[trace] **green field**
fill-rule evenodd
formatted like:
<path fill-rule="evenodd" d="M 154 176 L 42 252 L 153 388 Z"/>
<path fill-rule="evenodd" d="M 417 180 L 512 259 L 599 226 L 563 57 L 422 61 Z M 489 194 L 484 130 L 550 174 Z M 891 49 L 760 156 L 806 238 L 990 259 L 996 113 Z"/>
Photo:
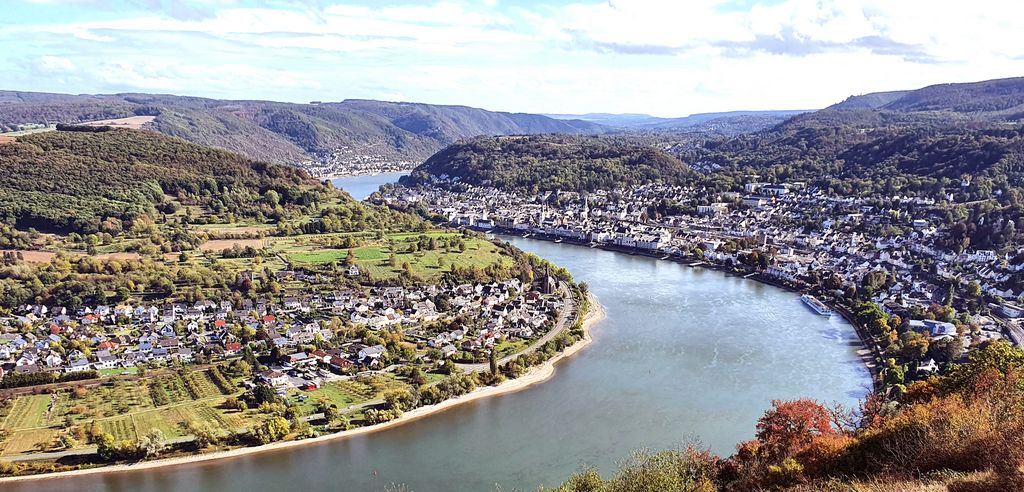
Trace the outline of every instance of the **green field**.
<path fill-rule="evenodd" d="M 131 367 L 129 368 L 124 368 L 102 369 L 99 370 L 100 375 L 104 377 L 115 376 L 125 374 L 125 373 L 134 375 L 138 373 L 138 367 Z"/>
<path fill-rule="evenodd" d="M 410 271 L 414 276 L 428 280 L 435 280 L 454 265 L 463 268 L 473 267 L 481 269 L 496 264 L 508 266 L 508 258 L 504 257 L 495 245 L 486 239 L 474 238 L 464 238 L 465 251 L 443 248 L 420 250 L 411 253 L 408 247 L 422 235 L 438 240 L 462 236 L 456 232 L 432 231 L 428 233 L 406 233 L 389 235 L 385 240 L 353 248 L 356 265 L 373 279 L 384 280 L 398 277 L 403 271 L 405 262 L 409 264 Z M 317 248 L 314 244 L 304 243 L 295 241 L 289 244 L 279 243 L 274 246 L 282 246 L 289 261 L 301 264 L 324 264 L 334 262 L 342 264 L 348 256 L 348 249 Z M 394 266 L 389 260 L 393 253 L 395 257 Z"/>
<path fill-rule="evenodd" d="M 510 339 L 503 340 L 495 345 L 496 355 L 499 359 L 526 349 L 529 345 L 531 341 L 514 338 L 508 338 Z"/>
<path fill-rule="evenodd" d="M 12 408 L 8 415 L 4 424 L 5 428 L 11 430 L 28 429 L 47 425 L 47 411 L 50 405 L 51 399 L 51 395 L 33 395 L 29 396 L 21 396 L 16 398 Z"/>

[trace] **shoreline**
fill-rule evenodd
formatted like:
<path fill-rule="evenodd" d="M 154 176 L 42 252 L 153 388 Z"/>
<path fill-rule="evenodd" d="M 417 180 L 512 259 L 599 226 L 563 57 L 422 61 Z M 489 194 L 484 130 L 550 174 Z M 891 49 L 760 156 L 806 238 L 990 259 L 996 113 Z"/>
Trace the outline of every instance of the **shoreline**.
<path fill-rule="evenodd" d="M 606 318 L 604 308 L 592 294 L 588 293 L 590 308 L 582 323 L 584 334 L 583 338 L 542 364 L 533 367 L 523 376 L 503 382 L 497 386 L 480 387 L 465 395 L 443 401 L 434 405 L 416 408 L 389 422 L 342 431 L 307 439 L 277 442 L 259 446 L 239 448 L 194 455 L 145 461 L 131 464 L 122 464 L 67 471 L 0 478 L 0 484 L 5 483 L 57 478 L 66 478 L 87 475 L 135 471 L 213 461 L 315 444 L 377 432 L 402 425 L 446 410 L 453 407 L 483 399 L 518 392 L 551 379 L 555 375 L 557 363 L 574 355 L 594 341 L 590 332 L 592 326 Z"/>

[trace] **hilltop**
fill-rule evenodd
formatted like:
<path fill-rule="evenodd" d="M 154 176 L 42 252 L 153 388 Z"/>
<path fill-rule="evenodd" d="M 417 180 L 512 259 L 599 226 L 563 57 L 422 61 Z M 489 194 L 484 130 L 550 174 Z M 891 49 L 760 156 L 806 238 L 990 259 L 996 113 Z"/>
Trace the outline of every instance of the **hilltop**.
<path fill-rule="evenodd" d="M 437 153 L 415 169 L 403 182 L 412 184 L 447 179 L 455 182 L 479 186 L 491 186 L 515 191 L 557 190 L 582 192 L 655 182 L 673 182 L 690 172 L 683 162 L 659 150 L 624 139 L 546 135 L 542 136 L 496 137 L 481 137 L 458 142 Z"/>
<path fill-rule="evenodd" d="M 277 163 L 296 164 L 309 160 L 320 162 L 375 159 L 380 160 L 419 161 L 458 139 L 480 135 L 555 133 L 595 133 L 603 131 L 602 126 L 582 121 L 563 121 L 532 114 L 494 112 L 470 107 L 357 100 L 328 103 L 301 104 L 245 100 L 223 100 L 182 96 L 132 93 L 104 95 L 77 95 L 8 91 L 0 91 L 0 131 L 14 131 L 23 125 L 44 124 L 73 124 L 104 119 L 137 116 L 155 116 L 147 128 L 196 143 L 235 151 L 253 159 Z"/>
<path fill-rule="evenodd" d="M 912 191 L 957 184 L 966 175 L 1016 179 L 1019 175 L 1024 157 L 1024 105 L 1024 77 L 966 84 L 945 84 L 920 89 L 855 96 L 820 111 L 798 115 L 770 129 L 706 143 L 694 158 L 740 172 L 770 170 L 774 176 L 806 180 L 849 191 L 856 189 L 863 193 L 880 192 L 871 185 L 893 182 Z"/>
<path fill-rule="evenodd" d="M 798 116 L 784 123 L 782 127 L 809 125 L 833 126 L 848 125 L 862 128 L 889 125 L 955 126 L 1019 122 L 1024 116 L 1024 77 L 965 83 L 933 85 L 914 90 L 882 92 L 854 96 L 820 111 Z"/>
<path fill-rule="evenodd" d="M 263 221 L 313 213 L 320 203 L 336 203 L 349 210 L 350 215 L 369 216 L 350 198 L 324 185 L 297 168 L 258 162 L 227 151 L 204 147 L 154 132 L 120 129 L 73 127 L 65 131 L 56 131 L 20 136 L 15 142 L 0 145 L 0 219 L 21 229 L 30 228 L 65 233 L 117 232 L 139 222 L 206 216 L 213 220 L 231 217 Z"/>

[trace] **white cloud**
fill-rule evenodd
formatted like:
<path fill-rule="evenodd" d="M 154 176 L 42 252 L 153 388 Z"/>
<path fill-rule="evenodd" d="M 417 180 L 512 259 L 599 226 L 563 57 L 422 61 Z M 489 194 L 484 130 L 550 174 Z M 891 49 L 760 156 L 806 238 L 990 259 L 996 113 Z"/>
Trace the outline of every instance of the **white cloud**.
<path fill-rule="evenodd" d="M 35 64 L 36 69 L 44 73 L 61 73 L 70 72 L 75 69 L 75 65 L 69 59 L 56 56 L 47 55 L 39 58 Z"/>
<path fill-rule="evenodd" d="M 298 100 L 373 97 L 474 105 L 494 109 L 537 112 L 640 111 L 668 115 L 732 109 L 813 108 L 833 103 L 853 93 L 918 87 L 926 84 L 1024 75 L 1024 45 L 1018 41 L 1024 29 L 1024 9 L 1011 0 L 973 0 L 968 4 L 946 0 L 785 0 L 738 10 L 725 0 L 579 0 L 569 5 L 526 6 L 512 2 L 451 0 L 420 4 L 410 0 L 404 4 L 311 6 L 319 2 L 298 3 L 289 8 L 247 8 L 214 2 L 178 6 L 187 11 L 202 11 L 205 15 L 175 15 L 163 9 L 105 20 L 0 26 L 0 43 L 10 60 L 37 60 L 35 70 L 65 71 L 70 76 L 53 80 L 97 86 L 64 88 L 69 92 L 118 88 Z M 0 82 L 22 80 L 0 61 Z"/>

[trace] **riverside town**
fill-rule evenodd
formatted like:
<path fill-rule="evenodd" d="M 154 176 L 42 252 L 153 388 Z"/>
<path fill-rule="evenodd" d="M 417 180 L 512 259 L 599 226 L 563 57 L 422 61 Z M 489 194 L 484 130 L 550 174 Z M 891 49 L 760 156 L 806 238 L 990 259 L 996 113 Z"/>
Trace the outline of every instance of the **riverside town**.
<path fill-rule="evenodd" d="M 178 0 L 5 0 L 0 22 L 0 386 L 0 492 L 1024 492 L 1024 42 L 1024 7 L 1013 1 L 573 0 L 568 2 L 439 0 Z"/>

